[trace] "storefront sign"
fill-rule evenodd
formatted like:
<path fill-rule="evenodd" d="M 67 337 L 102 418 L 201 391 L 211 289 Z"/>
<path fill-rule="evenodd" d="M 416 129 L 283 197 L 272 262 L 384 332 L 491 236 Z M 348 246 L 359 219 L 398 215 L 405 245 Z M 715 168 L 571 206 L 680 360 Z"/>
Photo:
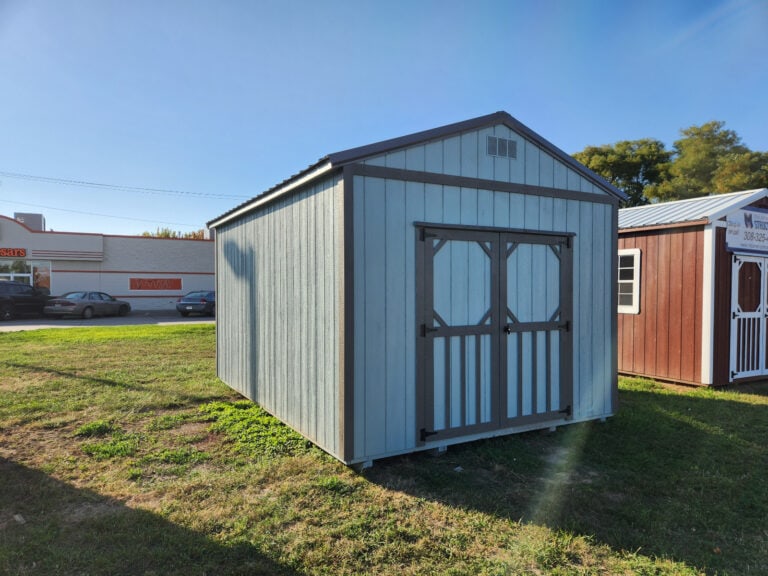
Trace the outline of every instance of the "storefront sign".
<path fill-rule="evenodd" d="M 726 243 L 729 250 L 744 250 L 752 252 L 768 252 L 768 210 L 749 208 L 740 210 L 727 216 L 727 226 Z"/>
<path fill-rule="evenodd" d="M 130 290 L 181 290 L 182 286 L 182 278 L 129 278 Z"/>
<path fill-rule="evenodd" d="M 6 248 L 0 247 L 0 258 L 26 258 L 27 254 L 27 250 L 24 248 Z"/>

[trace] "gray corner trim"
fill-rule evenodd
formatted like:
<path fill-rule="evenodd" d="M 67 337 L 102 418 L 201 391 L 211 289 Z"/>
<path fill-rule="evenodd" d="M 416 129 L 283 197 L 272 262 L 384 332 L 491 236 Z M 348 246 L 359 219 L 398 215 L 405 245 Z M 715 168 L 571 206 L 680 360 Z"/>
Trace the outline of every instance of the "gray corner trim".
<path fill-rule="evenodd" d="M 351 170 L 345 166 L 342 177 L 341 220 L 343 222 L 342 281 L 340 288 L 342 318 L 339 337 L 341 378 L 340 387 L 339 408 L 341 421 L 340 434 L 342 461 L 352 461 L 354 457 L 355 442 L 354 381 L 355 364 L 354 347 L 354 313 L 355 309 L 354 292 L 354 215 L 353 205 L 354 197 L 354 176 Z"/>
<path fill-rule="evenodd" d="M 548 197 L 562 199 L 614 205 L 618 208 L 618 199 L 612 196 L 574 191 L 491 180 L 401 169 L 389 168 L 377 166 L 360 164 L 345 165 L 345 169 L 351 169 L 354 175 L 415 182 L 465 188 L 470 188 Z"/>
<path fill-rule="evenodd" d="M 456 224 L 451 224 L 415 221 L 413 225 L 419 229 L 424 228 L 440 229 L 464 231 L 477 231 L 512 234 L 519 233 L 527 236 L 556 237 L 574 237 L 577 233 L 564 231 L 535 230 L 512 228 Z M 549 242 L 541 242 L 545 244 Z"/>
<path fill-rule="evenodd" d="M 426 442 L 420 438 L 419 431 L 427 426 L 427 409 L 425 389 L 425 383 L 428 376 L 426 364 L 424 360 L 426 352 L 426 338 L 420 333 L 420 324 L 427 315 L 425 303 L 425 280 L 424 275 L 425 249 L 425 238 L 419 224 L 415 224 L 414 231 L 416 235 L 415 242 L 416 253 L 415 257 L 416 297 L 415 303 L 416 309 L 415 313 L 416 355 L 416 388 L 415 392 L 416 408 L 415 418 L 416 422 L 416 446 L 423 446 Z"/>
<path fill-rule="evenodd" d="M 611 303 L 611 384 L 612 388 L 611 393 L 611 412 L 614 413 L 618 410 L 619 401 L 618 390 L 618 293 L 617 285 L 618 273 L 618 234 L 612 234 L 611 239 L 611 284 L 612 288 Z M 618 210 L 613 208 L 611 218 L 611 225 L 613 230 L 618 230 Z"/>
<path fill-rule="evenodd" d="M 562 316 L 573 326 L 575 322 L 574 315 L 574 257 L 575 243 L 572 239 L 562 248 L 567 257 L 561 259 L 561 287 L 562 293 L 565 297 L 561 296 Z M 562 331 L 560 335 L 562 348 L 561 355 L 561 374 L 566 373 L 568 380 L 561 385 L 561 394 L 565 396 L 565 401 L 561 401 L 561 405 L 566 404 L 571 407 L 570 419 L 575 411 L 575 391 L 574 358 L 574 329 Z M 616 213 L 616 207 L 612 211 Z"/>

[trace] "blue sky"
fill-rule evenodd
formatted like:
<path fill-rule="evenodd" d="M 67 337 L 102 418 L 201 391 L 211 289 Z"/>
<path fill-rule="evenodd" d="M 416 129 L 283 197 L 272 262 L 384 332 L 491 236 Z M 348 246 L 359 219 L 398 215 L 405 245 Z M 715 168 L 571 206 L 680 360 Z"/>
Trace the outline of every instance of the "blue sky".
<path fill-rule="evenodd" d="M 333 152 L 504 110 L 570 154 L 592 145 L 652 136 L 671 146 L 682 128 L 722 119 L 753 150 L 768 151 L 768 0 L 463 0 L 445 0 L 0 0 L 0 214 L 43 212 L 49 229 L 134 235 L 163 226 L 188 232 Z M 116 187 L 75 186 L 67 181 L 109 184 Z"/>

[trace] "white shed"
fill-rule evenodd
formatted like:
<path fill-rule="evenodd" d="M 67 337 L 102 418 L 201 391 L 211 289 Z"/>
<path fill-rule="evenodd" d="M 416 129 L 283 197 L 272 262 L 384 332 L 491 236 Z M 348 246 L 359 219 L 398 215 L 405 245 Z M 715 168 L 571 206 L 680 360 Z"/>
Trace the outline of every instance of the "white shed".
<path fill-rule="evenodd" d="M 271 189 L 209 222 L 216 231 L 217 277 L 217 372 L 221 379 L 345 463 L 366 465 L 375 459 L 477 439 L 605 417 L 614 413 L 617 402 L 616 256 L 619 191 L 503 111 L 486 116 L 329 155 Z"/>

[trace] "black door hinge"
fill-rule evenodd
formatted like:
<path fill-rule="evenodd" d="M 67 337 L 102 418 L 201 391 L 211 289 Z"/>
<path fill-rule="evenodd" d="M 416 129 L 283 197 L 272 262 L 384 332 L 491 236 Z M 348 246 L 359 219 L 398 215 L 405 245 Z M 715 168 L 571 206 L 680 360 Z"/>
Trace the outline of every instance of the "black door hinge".
<path fill-rule="evenodd" d="M 572 414 L 572 408 L 570 404 L 563 409 L 559 410 L 559 413 L 564 414 L 566 417 L 570 417 Z"/>
<path fill-rule="evenodd" d="M 420 440 L 421 442 L 425 442 L 429 436 L 437 435 L 437 431 L 427 431 L 425 427 L 420 430 Z"/>
<path fill-rule="evenodd" d="M 571 328 L 571 321 L 567 321 L 557 326 L 559 327 L 558 328 L 567 332 L 570 332 Z"/>
<path fill-rule="evenodd" d="M 432 327 L 427 327 L 427 325 L 422 323 L 421 328 L 421 336 L 424 337 L 429 333 L 435 332 L 439 329 Z"/>

